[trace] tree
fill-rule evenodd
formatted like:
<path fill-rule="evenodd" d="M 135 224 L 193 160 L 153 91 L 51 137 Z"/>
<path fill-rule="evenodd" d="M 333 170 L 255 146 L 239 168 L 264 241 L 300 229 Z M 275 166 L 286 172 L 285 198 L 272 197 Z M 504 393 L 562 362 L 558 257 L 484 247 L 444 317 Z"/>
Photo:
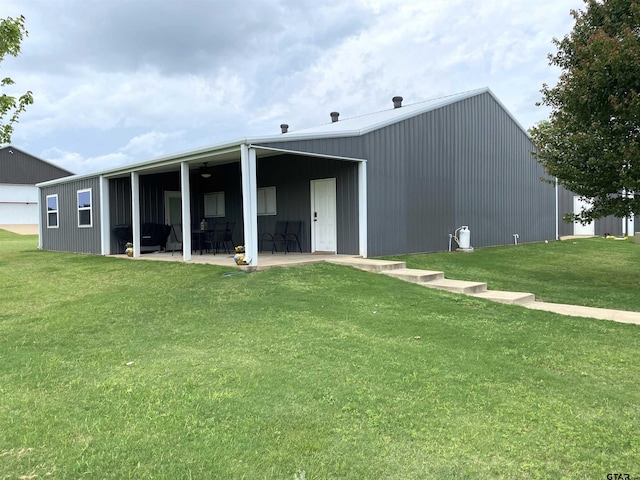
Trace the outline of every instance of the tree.
<path fill-rule="evenodd" d="M 558 179 L 558 183 L 580 196 L 592 199 L 592 208 L 577 215 L 567 214 L 564 219 L 586 222 L 609 215 L 622 217 L 640 213 L 640 3 L 634 0 L 585 0 L 586 9 L 570 11 L 576 22 L 573 30 L 561 40 L 553 39 L 558 51 L 555 55 L 548 55 L 550 65 L 557 66 L 562 70 L 557 85 L 551 88 L 545 84 L 542 89 L 543 100 L 539 103 L 551 107 L 550 118 L 529 130 L 538 150 L 535 154 L 548 173 Z M 638 192 L 634 198 L 631 192 Z"/>
<path fill-rule="evenodd" d="M 10 143 L 13 130 L 13 126 L 18 120 L 19 115 L 25 110 L 26 106 L 33 103 L 33 96 L 31 91 L 29 91 L 17 98 L 3 92 L 0 98 L 0 145 Z M 17 18 L 8 17 L 4 19 L 0 20 L 0 63 L 7 54 L 16 57 L 20 52 L 21 43 L 24 37 L 29 35 L 25 27 L 25 19 L 23 15 Z M 16 83 L 9 77 L 0 80 L 0 86 L 4 91 L 6 87 Z M 8 116 L 8 120 L 4 120 L 5 116 Z"/>

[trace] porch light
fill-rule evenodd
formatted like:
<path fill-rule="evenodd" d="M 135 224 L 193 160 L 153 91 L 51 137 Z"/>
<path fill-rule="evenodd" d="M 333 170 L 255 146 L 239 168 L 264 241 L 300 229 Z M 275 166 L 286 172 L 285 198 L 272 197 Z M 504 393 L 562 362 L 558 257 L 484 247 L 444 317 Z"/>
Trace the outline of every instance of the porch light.
<path fill-rule="evenodd" d="M 200 169 L 199 168 L 200 176 L 203 178 L 207 179 L 211 177 L 212 175 L 210 171 L 207 167 L 207 163 L 206 161 Z"/>

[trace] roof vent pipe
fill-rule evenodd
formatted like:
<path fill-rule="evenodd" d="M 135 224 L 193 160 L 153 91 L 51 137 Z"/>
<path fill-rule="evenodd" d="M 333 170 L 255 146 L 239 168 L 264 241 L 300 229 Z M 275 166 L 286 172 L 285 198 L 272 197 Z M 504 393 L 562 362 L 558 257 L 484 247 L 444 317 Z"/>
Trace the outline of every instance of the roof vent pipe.
<path fill-rule="evenodd" d="M 288 132 L 289 125 L 287 124 L 282 124 L 280 125 L 281 131 L 281 133 L 284 134 Z"/>
<path fill-rule="evenodd" d="M 399 96 L 396 96 L 392 98 L 392 99 L 394 106 L 394 108 L 400 108 L 402 105 L 403 97 Z"/>
<path fill-rule="evenodd" d="M 330 114 L 332 122 L 333 123 L 338 122 L 339 112 L 331 112 Z"/>

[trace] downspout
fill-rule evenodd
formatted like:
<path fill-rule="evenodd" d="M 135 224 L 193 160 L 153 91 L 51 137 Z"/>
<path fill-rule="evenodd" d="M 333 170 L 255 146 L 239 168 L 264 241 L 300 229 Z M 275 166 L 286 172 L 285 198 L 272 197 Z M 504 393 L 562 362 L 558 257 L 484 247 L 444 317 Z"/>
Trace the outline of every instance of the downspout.
<path fill-rule="evenodd" d="M 43 213 L 41 198 L 42 192 L 41 187 L 37 187 L 38 195 L 38 249 L 43 250 L 43 223 L 42 219 Z"/>
<path fill-rule="evenodd" d="M 558 179 L 559 178 L 555 177 L 555 240 L 559 240 L 559 198 Z"/>
<path fill-rule="evenodd" d="M 622 217 L 622 237 L 627 236 L 628 232 L 627 233 L 628 228 L 627 221 L 627 216 L 623 216 L 625 217 Z M 622 195 L 623 201 L 627 198 L 626 190 L 624 188 L 622 191 Z"/>

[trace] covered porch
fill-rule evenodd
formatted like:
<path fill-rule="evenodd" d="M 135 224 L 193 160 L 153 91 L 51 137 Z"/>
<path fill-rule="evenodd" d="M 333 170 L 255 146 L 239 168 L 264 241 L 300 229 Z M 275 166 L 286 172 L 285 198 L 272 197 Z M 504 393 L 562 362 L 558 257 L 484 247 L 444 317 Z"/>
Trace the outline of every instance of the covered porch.
<path fill-rule="evenodd" d="M 101 217 L 103 255 L 122 253 L 122 249 L 113 232 L 115 226 L 131 225 L 134 257 L 142 256 L 141 229 L 148 223 L 174 226 L 165 249 L 171 250 L 179 243 L 173 256 L 185 261 L 199 262 L 202 237 L 199 224 L 204 220 L 209 228 L 221 223 L 231 226 L 231 246 L 244 245 L 251 267 L 271 257 L 272 243 L 265 244 L 265 255 L 258 253 L 263 237 L 276 231 L 278 224 L 300 222 L 300 250 L 305 254 L 321 252 L 335 254 L 366 256 L 366 164 L 364 160 L 257 146 L 243 142 L 210 150 L 205 150 L 144 164 L 101 176 Z M 208 257 L 233 258 L 222 250 L 223 255 L 202 255 Z"/>

